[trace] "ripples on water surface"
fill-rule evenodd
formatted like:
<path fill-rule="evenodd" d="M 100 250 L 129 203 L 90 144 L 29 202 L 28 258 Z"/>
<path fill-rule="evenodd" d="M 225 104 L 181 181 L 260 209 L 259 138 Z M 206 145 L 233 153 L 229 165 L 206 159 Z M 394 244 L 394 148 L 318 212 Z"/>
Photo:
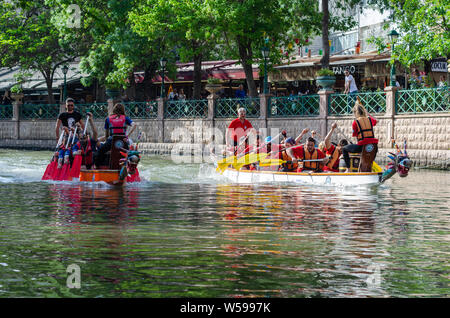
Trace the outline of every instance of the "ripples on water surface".
<path fill-rule="evenodd" d="M 413 170 L 405 180 L 395 176 L 385 184 L 377 187 L 352 189 L 331 187 L 275 185 L 234 185 L 215 175 L 213 166 L 205 164 L 174 165 L 169 159 L 158 157 L 144 157 L 140 170 L 146 182 L 117 189 L 100 183 L 94 184 L 40 181 L 49 157 L 49 152 L 0 151 L 0 297 L 234 297 L 238 296 L 277 297 L 401 297 L 430 296 L 445 297 L 449 295 L 449 197 L 449 172 Z M 81 267 L 81 290 L 66 288 L 67 268 L 72 263 Z"/>

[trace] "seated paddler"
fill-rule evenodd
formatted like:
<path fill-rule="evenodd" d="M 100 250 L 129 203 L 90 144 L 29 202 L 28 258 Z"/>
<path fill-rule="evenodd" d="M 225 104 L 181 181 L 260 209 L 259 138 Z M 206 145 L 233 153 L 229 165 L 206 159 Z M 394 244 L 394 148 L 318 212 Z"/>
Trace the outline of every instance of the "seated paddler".
<path fill-rule="evenodd" d="M 113 109 L 113 113 L 105 119 L 105 123 L 104 127 L 106 140 L 99 148 L 94 159 L 95 164 L 97 168 L 103 165 L 107 165 L 105 162 L 105 154 L 111 149 L 112 145 L 112 136 L 117 135 L 124 136 L 127 141 L 130 134 L 136 129 L 136 125 L 125 113 L 125 108 L 123 104 L 117 102 Z M 124 142 L 124 147 L 122 148 L 129 149 L 128 142 L 125 142 Z M 127 127 L 131 127 L 131 129 L 127 132 Z"/>
<path fill-rule="evenodd" d="M 93 121 L 92 113 L 86 113 L 89 117 L 89 124 L 92 131 L 92 135 L 86 131 L 86 135 L 80 128 L 78 135 L 78 142 L 76 142 L 72 148 L 73 155 L 82 155 L 81 167 L 87 169 L 91 169 L 94 163 L 94 157 L 93 155 L 96 150 L 97 152 L 98 133 Z"/>
<path fill-rule="evenodd" d="M 295 147 L 286 149 L 287 155 L 292 158 L 292 162 L 298 164 L 297 172 L 311 171 L 312 172 L 319 172 L 323 171 L 323 166 L 327 164 L 329 160 L 321 150 L 314 147 L 316 142 L 314 138 L 309 137 L 305 144 Z"/>
<path fill-rule="evenodd" d="M 63 138 L 61 143 L 58 148 L 57 152 L 58 160 L 58 169 L 60 169 L 61 168 L 63 164 L 67 164 L 71 163 L 73 159 L 71 143 L 73 139 L 73 134 L 71 130 L 65 127 L 64 130 L 65 130 Z"/>
<path fill-rule="evenodd" d="M 288 162 L 282 164 L 279 168 L 279 171 L 286 172 L 293 172 L 297 171 L 298 165 L 298 163 L 293 163 L 292 161 L 292 157 L 290 157 L 287 153 L 287 149 L 292 148 L 296 145 L 296 141 L 291 137 L 289 137 L 285 140 L 284 145 L 284 149 L 281 153 L 281 158 L 283 161 L 287 161 Z"/>
<path fill-rule="evenodd" d="M 372 145 L 375 153 L 373 157 L 374 159 L 377 152 L 378 139 L 375 138 L 374 127 L 377 123 L 377 121 L 374 117 L 370 116 L 358 96 L 357 100 L 353 108 L 353 112 L 355 119 L 352 124 L 353 135 L 352 136 L 357 138 L 357 144 L 350 144 L 346 145 L 343 149 L 343 156 L 347 168 L 345 172 L 348 172 L 350 167 L 350 158 L 349 153 L 361 153 L 363 150 L 363 146 L 371 144 Z"/>
<path fill-rule="evenodd" d="M 337 145 L 331 142 L 331 138 L 334 131 L 337 127 L 337 123 L 333 123 L 329 132 L 325 138 L 324 141 L 320 142 L 319 146 L 319 150 L 325 153 L 330 159 L 328 163 L 323 167 L 323 171 L 339 172 L 339 159 L 342 154 L 342 150 L 349 142 L 345 139 L 341 139 Z"/>

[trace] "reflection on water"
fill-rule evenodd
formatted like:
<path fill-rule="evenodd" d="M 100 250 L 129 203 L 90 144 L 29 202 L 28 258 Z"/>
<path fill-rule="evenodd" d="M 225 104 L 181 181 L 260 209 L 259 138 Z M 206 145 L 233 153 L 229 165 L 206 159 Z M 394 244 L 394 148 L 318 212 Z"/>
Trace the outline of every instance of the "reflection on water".
<path fill-rule="evenodd" d="M 40 152 L 18 152 L 14 168 L 1 166 L 7 161 L 0 151 L 0 174 L 6 181 L 0 180 L 0 195 L 3 199 L 0 210 L 0 297 L 24 296 L 73 297 L 327 297 L 442 296 L 449 294 L 448 240 L 449 217 L 448 202 L 450 197 L 448 173 L 429 171 L 412 171 L 407 179 L 394 178 L 383 185 L 369 188 L 301 187 L 282 184 L 242 185 L 229 184 L 211 174 L 213 168 L 207 165 L 175 165 L 163 158 L 144 158 L 141 170 L 147 181 L 138 185 L 116 188 L 99 183 L 95 184 L 38 181 L 48 159 Z M 81 290 L 66 288 L 67 268 L 71 264 L 78 264 L 81 270 Z M 39 171 L 28 168 L 32 172 L 22 173 L 20 167 L 39 165 Z"/>

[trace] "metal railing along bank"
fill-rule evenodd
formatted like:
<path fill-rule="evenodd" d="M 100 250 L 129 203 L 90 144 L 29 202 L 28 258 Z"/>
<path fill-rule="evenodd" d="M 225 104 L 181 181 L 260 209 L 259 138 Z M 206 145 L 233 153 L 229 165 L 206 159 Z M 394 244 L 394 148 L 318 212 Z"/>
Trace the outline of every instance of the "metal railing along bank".
<path fill-rule="evenodd" d="M 242 107 L 246 109 L 248 118 L 258 118 L 262 115 L 261 106 L 265 97 L 267 108 L 267 118 L 313 117 L 319 116 L 321 97 L 317 95 L 305 95 L 282 97 L 264 96 L 252 98 L 234 98 L 214 99 L 214 118 L 236 118 L 237 110 Z M 440 88 L 408 90 L 396 90 L 395 95 L 395 114 L 448 113 L 450 109 L 450 91 L 448 87 Z M 382 91 L 375 92 L 363 92 L 353 95 L 347 94 L 333 93 L 328 96 L 326 108 L 329 116 L 351 116 L 354 103 L 358 96 L 370 114 L 382 114 L 386 112 L 387 106 L 386 92 Z M 163 106 L 163 118 L 170 119 L 208 118 L 210 100 L 165 100 Z M 26 104 L 20 105 L 19 112 L 20 119 L 27 120 L 44 119 L 48 120 L 57 118 L 61 108 L 59 104 Z M 158 110 L 161 101 L 154 100 L 143 102 L 124 102 L 126 114 L 132 118 L 141 119 L 158 119 Z M 90 103 L 86 104 L 76 104 L 76 109 L 84 115 L 88 112 L 92 112 L 95 119 L 105 119 L 108 115 L 108 103 Z M 11 120 L 14 115 L 14 105 L 0 105 L 0 120 Z"/>

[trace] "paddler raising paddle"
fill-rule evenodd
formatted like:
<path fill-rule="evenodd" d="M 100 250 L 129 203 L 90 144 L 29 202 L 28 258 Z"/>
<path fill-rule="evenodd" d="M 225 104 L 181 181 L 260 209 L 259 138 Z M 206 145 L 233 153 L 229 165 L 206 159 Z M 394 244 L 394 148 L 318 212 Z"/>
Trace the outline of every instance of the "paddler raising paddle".
<path fill-rule="evenodd" d="M 339 172 L 339 159 L 342 153 L 342 149 L 347 145 L 348 145 L 348 141 L 345 139 L 341 139 L 337 145 L 331 142 L 331 137 L 334 131 L 337 127 L 337 123 L 333 123 L 329 132 L 323 141 L 319 145 L 319 149 L 331 158 L 329 162 L 323 167 L 323 170 L 326 171 Z"/>

